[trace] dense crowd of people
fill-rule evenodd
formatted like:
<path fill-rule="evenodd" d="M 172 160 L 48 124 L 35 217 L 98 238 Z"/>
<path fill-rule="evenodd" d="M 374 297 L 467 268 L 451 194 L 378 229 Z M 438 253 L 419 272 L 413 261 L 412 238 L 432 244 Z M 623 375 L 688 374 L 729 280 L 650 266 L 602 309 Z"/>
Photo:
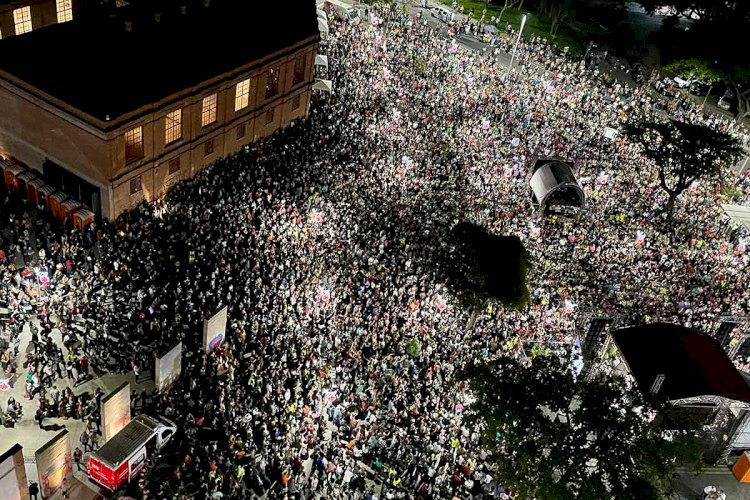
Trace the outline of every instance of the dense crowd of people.
<path fill-rule="evenodd" d="M 521 41 L 517 70 L 509 76 L 492 51 L 470 52 L 413 17 L 374 10 L 371 22 L 358 25 L 331 23 L 331 34 L 320 50 L 329 56 L 333 95 L 316 95 L 309 118 L 181 183 L 162 201 L 146 203 L 113 224 L 102 221 L 83 232 L 50 224 L 45 213 L 6 194 L 0 261 L 0 305 L 5 314 L 2 363 L 7 375 L 27 377 L 27 397 L 43 396 L 50 415 L 96 416 L 96 396 L 71 401 L 72 392 L 48 394 L 53 380 L 67 377 L 73 386 L 83 377 L 151 366 L 153 353 L 182 339 L 186 346 L 182 377 L 172 390 L 157 396 L 152 406 L 182 426 L 181 444 L 161 460 L 169 472 L 137 483 L 144 498 L 242 498 L 272 490 L 274 498 L 509 498 L 477 428 L 461 419 L 471 397 L 453 375 L 466 361 L 519 352 L 517 347 L 536 342 L 573 342 L 588 314 L 619 316 L 624 323 L 667 321 L 713 331 L 718 313 L 745 314 L 750 298 L 744 233 L 729 229 L 716 205 L 733 179 L 728 171 L 717 179 L 699 181 L 681 196 L 671 219 L 660 210 L 666 201 L 652 164 L 624 137 L 604 138 L 604 128 L 619 129 L 624 119 L 662 113 L 732 132 L 747 144 L 747 132 L 723 118 L 706 115 L 687 100 L 673 100 L 664 111 L 648 89 L 610 81 L 537 38 Z M 452 226 L 467 219 L 500 234 L 519 236 L 533 256 L 530 306 L 517 313 L 490 306 L 475 318 L 452 299 L 449 289 L 435 278 L 434 261 Z M 555 156 L 573 160 L 589 203 L 578 220 L 538 217 L 531 206 L 527 174 L 531 158 Z M 225 304 L 230 308 L 225 342 L 208 356 L 200 348 L 202 322 Z M 32 347 L 20 373 L 15 374 L 18 335 L 26 322 L 33 331 Z M 747 202 L 750 184 L 742 177 L 738 203 Z M 52 337 L 59 330 L 68 357 Z M 497 45 L 509 50 L 510 37 Z"/>

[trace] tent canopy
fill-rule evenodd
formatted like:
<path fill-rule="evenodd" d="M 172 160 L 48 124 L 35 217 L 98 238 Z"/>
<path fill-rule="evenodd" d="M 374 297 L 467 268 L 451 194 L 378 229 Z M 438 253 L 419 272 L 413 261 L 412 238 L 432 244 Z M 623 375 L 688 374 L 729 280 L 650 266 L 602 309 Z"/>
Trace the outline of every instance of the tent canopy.
<path fill-rule="evenodd" d="M 585 196 L 577 181 L 572 169 L 572 164 L 557 160 L 539 160 L 534 164 L 530 181 L 533 199 L 542 212 L 556 212 L 563 208 L 581 209 L 585 207 Z"/>
<path fill-rule="evenodd" d="M 327 55 L 316 54 L 315 59 L 315 65 L 325 67 L 327 70 L 328 66 L 328 60 Z"/>
<path fill-rule="evenodd" d="M 735 222 L 745 227 L 750 232 L 750 207 L 740 205 L 722 204 L 721 206 L 725 213 Z"/>
<path fill-rule="evenodd" d="M 332 81 L 330 80 L 318 79 L 312 86 L 313 89 L 328 92 L 332 92 Z"/>
<path fill-rule="evenodd" d="M 321 35 L 322 36 L 326 36 L 329 32 L 329 28 L 326 20 L 324 19 L 318 18 L 318 28 Z"/>

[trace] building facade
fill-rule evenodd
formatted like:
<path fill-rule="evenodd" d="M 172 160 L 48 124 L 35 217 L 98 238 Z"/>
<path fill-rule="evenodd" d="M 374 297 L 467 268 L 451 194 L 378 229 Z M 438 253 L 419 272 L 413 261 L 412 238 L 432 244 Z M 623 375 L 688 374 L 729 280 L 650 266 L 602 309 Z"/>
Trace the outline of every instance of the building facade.
<path fill-rule="evenodd" d="M 70 21 L 77 16 L 77 4 L 72 0 L 0 0 L 0 38 L 26 33 L 47 26 Z"/>
<path fill-rule="evenodd" d="M 113 115 L 107 114 L 101 104 L 117 98 L 106 93 L 96 101 L 82 101 L 77 106 L 64 89 L 53 86 L 42 88 L 43 76 L 15 71 L 11 60 L 4 62 L 1 50 L 7 41 L 0 42 L 0 110 L 0 155 L 14 159 L 43 174 L 47 182 L 87 205 L 97 214 L 112 219 L 140 203 L 161 197 L 180 180 L 190 178 L 219 158 L 238 152 L 247 145 L 308 114 L 319 33 L 303 30 L 296 40 L 272 51 L 257 49 L 262 55 L 236 66 L 237 58 L 226 58 L 232 67 L 206 79 L 206 68 L 201 68 L 201 82 L 165 85 L 163 94 L 143 86 L 151 94 L 135 100 L 133 106 L 117 105 L 112 107 Z M 193 64 L 202 64 L 201 56 L 197 53 Z M 189 69 L 184 69 L 186 75 L 193 76 Z"/>

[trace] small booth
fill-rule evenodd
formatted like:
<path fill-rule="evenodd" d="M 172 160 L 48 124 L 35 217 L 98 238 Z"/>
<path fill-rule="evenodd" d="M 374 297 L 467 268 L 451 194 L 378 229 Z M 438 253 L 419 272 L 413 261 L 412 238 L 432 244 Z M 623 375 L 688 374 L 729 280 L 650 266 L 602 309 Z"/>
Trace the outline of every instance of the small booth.
<path fill-rule="evenodd" d="M 68 220 L 72 221 L 73 216 L 76 211 L 83 208 L 83 204 L 72 198 L 70 198 L 61 204 L 61 208 L 63 221 Z"/>
<path fill-rule="evenodd" d="M 95 220 L 95 214 L 89 210 L 85 208 L 81 208 L 73 214 L 73 223 L 76 228 L 83 231 L 91 225 Z"/>
<path fill-rule="evenodd" d="M 55 187 L 45 184 L 37 189 L 37 196 L 38 200 L 37 205 L 43 205 L 48 207 L 47 199 L 53 194 L 57 191 Z"/>
<path fill-rule="evenodd" d="M 26 194 L 28 202 L 35 206 L 39 205 L 40 199 L 39 200 L 38 190 L 46 184 L 43 179 L 37 178 L 32 180 L 27 183 L 27 190 Z"/>
<path fill-rule="evenodd" d="M 5 185 L 8 190 L 15 193 L 19 193 L 19 187 L 18 176 L 25 171 L 25 168 L 20 165 L 12 163 L 8 160 L 1 160 L 0 164 L 2 164 Z"/>
<path fill-rule="evenodd" d="M 18 183 L 18 191 L 20 195 L 26 197 L 28 193 L 27 194 L 27 189 L 28 183 L 38 178 L 38 176 L 33 171 L 27 170 L 17 175 Z"/>
<path fill-rule="evenodd" d="M 532 200 L 541 214 L 550 215 L 578 216 L 585 206 L 586 201 L 584 193 L 577 182 L 573 169 L 574 163 L 553 159 L 540 159 L 535 162 L 531 170 L 530 185 L 532 193 Z"/>
<path fill-rule="evenodd" d="M 60 191 L 56 191 L 47 198 L 47 207 L 50 214 L 56 219 L 61 222 L 63 222 L 64 218 L 62 215 L 62 203 L 70 197 L 64 193 Z"/>

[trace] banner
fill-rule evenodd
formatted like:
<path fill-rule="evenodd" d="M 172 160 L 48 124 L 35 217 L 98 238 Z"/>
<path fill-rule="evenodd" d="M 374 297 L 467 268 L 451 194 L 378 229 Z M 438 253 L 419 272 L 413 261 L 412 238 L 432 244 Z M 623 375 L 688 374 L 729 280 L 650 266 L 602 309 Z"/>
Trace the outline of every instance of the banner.
<path fill-rule="evenodd" d="M 72 475 L 72 465 L 70 449 L 70 437 L 67 430 L 63 430 L 35 453 L 39 486 L 40 486 L 40 492 L 43 498 L 48 498 L 57 492 L 62 487 L 63 479 Z"/>
<path fill-rule="evenodd" d="M 102 420 L 101 424 L 103 432 L 103 438 L 105 443 L 130 422 L 130 387 L 128 382 L 125 382 L 102 400 L 101 418 Z"/>
<path fill-rule="evenodd" d="M 203 332 L 203 344 L 205 352 L 211 352 L 220 346 L 224 339 L 226 331 L 227 315 L 227 306 L 224 306 L 212 317 L 204 321 Z"/>
<path fill-rule="evenodd" d="M 28 485 L 23 454 L 23 447 L 19 444 L 17 444 L 0 456 L 0 497 L 9 500 L 21 500 L 29 498 Z"/>
<path fill-rule="evenodd" d="M 156 356 L 155 361 L 155 382 L 157 391 L 162 392 L 168 389 L 179 377 L 181 370 L 182 344 L 181 342 L 172 348 L 161 357 Z"/>

